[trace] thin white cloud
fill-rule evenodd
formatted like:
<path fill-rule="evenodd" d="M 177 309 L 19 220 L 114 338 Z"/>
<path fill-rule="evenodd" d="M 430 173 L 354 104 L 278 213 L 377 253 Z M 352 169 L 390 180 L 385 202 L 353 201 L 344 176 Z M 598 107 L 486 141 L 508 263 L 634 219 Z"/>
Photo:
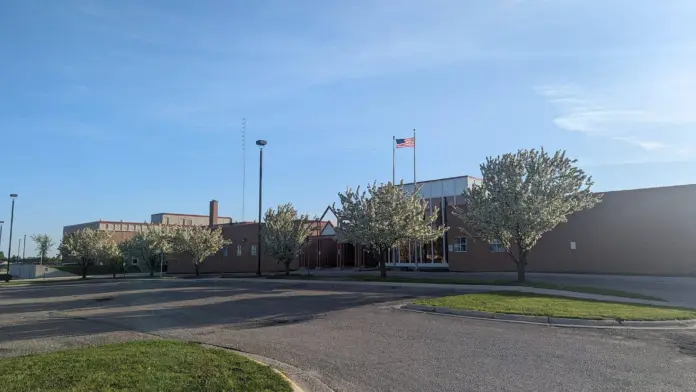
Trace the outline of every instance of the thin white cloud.
<path fill-rule="evenodd" d="M 670 147 L 670 146 L 662 142 L 646 140 L 639 139 L 635 137 L 614 137 L 615 140 L 623 141 L 637 146 L 647 151 L 653 151 Z"/>
<path fill-rule="evenodd" d="M 633 71 L 631 77 L 621 77 L 617 75 L 608 75 L 607 79 L 585 88 L 572 84 L 556 84 L 535 87 L 536 92 L 547 99 L 558 113 L 552 120 L 556 126 L 567 131 L 580 132 L 602 140 L 611 140 L 626 143 L 640 150 L 636 155 L 641 161 L 687 160 L 696 159 L 696 114 L 691 103 L 696 103 L 696 91 L 683 73 L 678 72 L 675 68 L 688 67 L 687 63 L 655 71 L 650 74 Z M 675 75 L 682 75 L 676 79 L 680 82 L 675 82 Z"/>

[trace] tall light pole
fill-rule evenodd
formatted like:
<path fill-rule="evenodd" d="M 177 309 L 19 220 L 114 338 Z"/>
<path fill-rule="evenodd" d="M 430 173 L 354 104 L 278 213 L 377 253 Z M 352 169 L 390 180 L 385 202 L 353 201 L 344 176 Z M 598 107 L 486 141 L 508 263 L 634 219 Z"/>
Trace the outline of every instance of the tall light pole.
<path fill-rule="evenodd" d="M 2 232 L 4 221 L 0 221 L 0 245 L 1 247 L 2 237 Z"/>
<path fill-rule="evenodd" d="M 23 262 L 25 260 L 26 244 L 26 234 L 24 235 L 23 244 L 22 258 Z"/>
<path fill-rule="evenodd" d="M 12 241 L 13 222 L 14 214 L 14 210 L 15 200 L 18 196 L 18 194 L 10 194 L 10 198 L 12 199 L 11 218 L 10 225 L 9 242 L 7 260 L 7 273 L 10 274 L 10 260 L 12 244 L 11 239 Z"/>
<path fill-rule="evenodd" d="M 263 140 L 257 140 L 256 144 L 259 148 L 260 155 L 259 156 L 259 195 L 258 218 L 258 232 L 257 255 L 257 270 L 256 274 L 260 276 L 261 275 L 262 243 L 261 223 L 262 217 L 262 190 L 263 168 L 263 147 L 267 145 L 267 141 Z"/>

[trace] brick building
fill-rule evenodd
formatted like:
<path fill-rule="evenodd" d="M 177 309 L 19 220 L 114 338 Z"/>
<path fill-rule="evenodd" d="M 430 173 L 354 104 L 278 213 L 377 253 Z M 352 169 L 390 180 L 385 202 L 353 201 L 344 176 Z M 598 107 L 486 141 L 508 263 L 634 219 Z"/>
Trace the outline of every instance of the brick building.
<path fill-rule="evenodd" d="M 567 223 L 561 224 L 541 238 L 528 256 L 528 271 L 535 272 L 665 275 L 696 275 L 696 185 L 675 186 L 604 192 L 602 202 L 593 208 L 570 216 Z M 468 236 L 459 227 L 463 225 L 453 214 L 453 206 L 462 204 L 458 194 L 481 179 L 465 176 L 419 183 L 422 196 L 441 209 L 438 223 L 443 223 L 451 228 L 444 236 L 430 244 L 412 246 L 409 258 L 408 246 L 392 259 L 390 265 L 411 268 L 446 268 L 452 271 L 515 271 L 515 265 L 499 244 L 489 244 L 478 238 Z M 405 186 L 413 190 L 413 183 Z"/>
<path fill-rule="evenodd" d="M 112 237 L 116 242 L 120 242 L 129 238 L 149 224 L 154 224 L 177 225 L 183 226 L 192 225 L 208 225 L 210 214 L 206 215 L 170 213 L 158 213 L 152 215 L 149 223 L 146 221 L 141 222 L 115 221 L 102 220 L 65 226 L 63 228 L 63 236 L 82 229 L 89 228 L 93 230 L 104 230 L 112 232 Z M 232 217 L 218 217 L 216 222 L 227 224 L 232 222 Z M 217 216 L 218 201 L 214 200 L 210 202 L 210 209 L 215 208 L 215 215 Z"/>
<path fill-rule="evenodd" d="M 327 216 L 332 210 L 328 206 L 323 215 L 317 220 L 312 223 L 312 231 L 303 252 L 291 265 L 291 269 L 304 268 L 330 268 L 341 267 L 352 268 L 358 266 L 375 266 L 376 262 L 370 255 L 360 249 L 356 252 L 354 246 L 347 244 L 338 244 L 335 239 L 334 223 Z M 222 228 L 223 237 L 233 243 L 206 259 L 200 266 L 200 273 L 222 273 L 255 272 L 257 268 L 258 258 L 258 236 L 259 224 L 255 222 L 242 222 L 227 224 L 218 224 L 215 215 L 217 209 L 211 206 L 210 225 Z M 194 272 L 194 268 L 189 257 L 182 255 L 173 255 L 168 258 L 168 273 L 177 274 L 186 274 Z M 277 272 L 284 271 L 284 265 L 279 263 L 276 259 L 267 256 L 262 252 L 261 268 L 263 272 Z"/>
<path fill-rule="evenodd" d="M 696 275 L 696 185 L 677 186 L 604 192 L 603 201 L 593 208 L 570 216 L 567 223 L 562 224 L 543 236 L 529 254 L 527 270 L 531 272 L 561 272 L 660 275 Z M 461 193 L 482 180 L 469 176 L 461 176 L 417 183 L 421 194 L 433 206 L 440 206 L 437 223 L 449 226 L 450 230 L 432 243 L 408 244 L 389 255 L 388 265 L 396 268 L 441 269 L 453 271 L 515 271 L 515 265 L 499 244 L 489 244 L 460 230 L 461 223 L 453 214 L 453 206 L 462 204 Z M 222 227 L 224 237 L 234 242 L 201 264 L 200 272 L 256 272 L 259 227 L 257 222 L 231 222 L 217 216 L 217 201 L 211 201 L 208 225 Z M 332 213 L 330 206 L 316 223 L 303 253 L 290 267 L 297 268 L 372 267 L 378 262 L 362 249 L 349 244 L 338 244 L 335 240 L 335 219 L 326 216 Z M 64 227 L 64 234 L 86 227 L 104 230 L 113 230 L 117 241 L 127 238 L 143 228 L 144 223 L 113 221 L 99 221 Z M 193 273 L 193 265 L 187 257 L 173 255 L 168 261 L 169 273 Z M 262 272 L 281 271 L 285 268 L 275 260 L 264 255 L 262 261 Z M 195 224 L 202 224 L 202 215 L 154 214 L 163 218 L 192 219 L 185 216 L 196 217 Z M 404 184 L 407 190 L 413 190 L 413 184 Z"/>

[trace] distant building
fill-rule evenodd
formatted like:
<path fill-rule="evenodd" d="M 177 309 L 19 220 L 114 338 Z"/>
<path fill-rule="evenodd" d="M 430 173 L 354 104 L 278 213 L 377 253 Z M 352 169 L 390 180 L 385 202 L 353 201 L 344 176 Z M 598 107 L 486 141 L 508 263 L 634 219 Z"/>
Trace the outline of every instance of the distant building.
<path fill-rule="evenodd" d="M 141 222 L 113 221 L 102 220 L 72 225 L 64 226 L 63 231 L 64 236 L 82 229 L 89 228 L 93 230 L 104 230 L 112 232 L 112 238 L 117 242 L 123 241 L 132 237 L 146 226 L 150 224 L 178 225 L 183 226 L 201 226 L 213 224 L 228 224 L 232 223 L 232 217 L 217 217 L 218 202 L 215 199 L 210 202 L 211 215 L 164 213 L 152 214 L 150 222 L 145 221 Z M 210 216 L 216 216 L 215 222 L 211 222 Z"/>
<path fill-rule="evenodd" d="M 209 215 L 180 214 L 174 213 L 159 213 L 157 214 L 152 214 L 150 222 L 156 224 L 179 225 L 186 225 L 190 226 L 195 225 L 200 226 L 209 225 Z M 228 224 L 232 223 L 232 217 L 217 217 L 217 224 Z"/>
<path fill-rule="evenodd" d="M 83 229 L 101 230 L 110 231 L 112 232 L 112 237 L 116 242 L 120 242 L 130 238 L 137 232 L 142 230 L 143 226 L 146 226 L 150 223 L 144 222 L 109 221 L 102 220 L 97 221 L 65 226 L 63 229 L 63 236 L 76 232 Z"/>

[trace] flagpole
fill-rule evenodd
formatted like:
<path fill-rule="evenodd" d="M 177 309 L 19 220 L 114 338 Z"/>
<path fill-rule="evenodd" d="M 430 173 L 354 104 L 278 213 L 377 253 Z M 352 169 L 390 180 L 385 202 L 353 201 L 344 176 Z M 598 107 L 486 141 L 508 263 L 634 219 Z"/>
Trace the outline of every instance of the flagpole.
<path fill-rule="evenodd" d="M 416 139 L 416 131 L 417 130 L 413 129 L 413 168 L 414 188 L 414 193 L 415 193 L 417 189 L 416 174 L 416 146 L 417 148 Z M 417 253 L 417 251 L 415 251 L 416 243 L 418 243 L 414 241 L 414 254 L 416 258 L 415 262 L 415 267 L 416 271 L 418 270 Z M 409 254 L 410 252 L 410 241 L 409 243 Z"/>
<path fill-rule="evenodd" d="M 393 144 L 392 142 L 393 150 L 393 163 L 392 180 L 392 184 L 395 184 L 395 148 L 396 144 L 395 140 L 395 136 L 393 136 Z"/>
<path fill-rule="evenodd" d="M 393 161 L 392 180 L 392 184 L 395 185 L 395 149 L 396 145 L 395 136 L 393 136 L 393 141 L 392 145 L 393 149 Z M 390 252 L 388 257 L 388 261 L 391 263 L 395 259 L 394 248 L 392 248 Z"/>
<path fill-rule="evenodd" d="M 414 128 L 413 133 L 414 144 L 413 149 L 413 157 L 414 157 L 413 162 L 414 168 L 413 166 L 414 172 L 414 191 L 415 191 L 417 183 L 416 182 L 416 131 Z"/>

